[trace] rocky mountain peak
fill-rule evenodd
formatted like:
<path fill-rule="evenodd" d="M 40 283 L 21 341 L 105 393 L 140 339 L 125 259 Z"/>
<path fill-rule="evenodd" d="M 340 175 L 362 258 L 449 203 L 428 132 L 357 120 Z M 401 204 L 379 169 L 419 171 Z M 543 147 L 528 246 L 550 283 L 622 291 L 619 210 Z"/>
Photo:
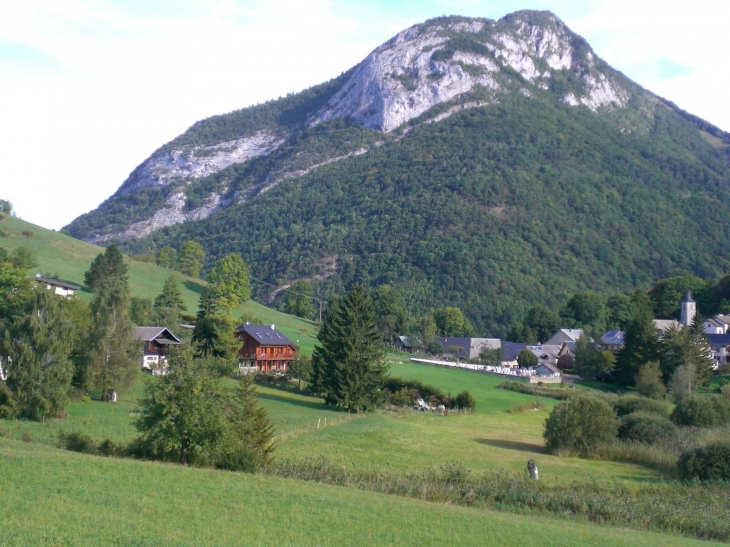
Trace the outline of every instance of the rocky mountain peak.
<path fill-rule="evenodd" d="M 518 91 L 529 96 L 537 89 L 557 91 L 566 103 L 576 106 L 582 104 L 594 110 L 604 107 L 621 107 L 627 102 L 630 92 L 615 81 L 606 64 L 601 71 L 590 47 L 551 12 L 520 11 L 509 15 L 497 21 L 459 17 L 437 18 L 406 29 L 373 51 L 355 70 L 343 87 L 308 122 L 313 125 L 335 118 L 350 117 L 369 128 L 389 132 L 440 103 L 452 100 L 473 90 L 478 86 L 489 91 L 491 101 L 498 101 L 500 93 Z M 570 85 L 554 85 L 556 80 L 572 80 Z"/>

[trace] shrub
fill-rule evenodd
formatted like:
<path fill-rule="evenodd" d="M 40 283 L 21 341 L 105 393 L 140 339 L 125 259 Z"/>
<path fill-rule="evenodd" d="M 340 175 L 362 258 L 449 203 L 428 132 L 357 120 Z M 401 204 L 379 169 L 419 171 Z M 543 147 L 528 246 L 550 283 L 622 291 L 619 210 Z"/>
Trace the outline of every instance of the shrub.
<path fill-rule="evenodd" d="M 20 233 L 24 236 L 27 237 L 32 237 L 34 236 L 34 232 L 30 230 L 24 230 Z"/>
<path fill-rule="evenodd" d="M 443 391 L 438 388 L 428 384 L 424 384 L 417 380 L 409 380 L 397 377 L 390 377 L 385 381 L 384 390 L 391 394 L 388 399 L 390 403 L 397 406 L 407 406 L 413 403 L 419 394 L 426 401 L 430 403 L 445 404 L 447 398 Z M 410 396 L 408 402 L 404 401 Z"/>
<path fill-rule="evenodd" d="M 10 234 L 8 230 L 2 229 L 0 229 L 0 237 L 9 237 Z"/>
<path fill-rule="evenodd" d="M 666 418 L 652 413 L 637 412 L 626 416 L 622 419 L 618 431 L 618 437 L 623 440 L 637 441 L 649 444 L 653 444 L 661 440 L 670 439 L 676 437 L 678 432 L 676 425 Z"/>
<path fill-rule="evenodd" d="M 475 410 L 476 403 L 473 397 L 470 392 L 465 390 L 454 397 L 452 406 L 459 409 L 464 410 Z"/>
<path fill-rule="evenodd" d="M 690 426 L 709 427 L 723 425 L 730 423 L 730 401 L 721 396 L 715 395 L 693 395 L 684 398 L 678 403 L 671 415 L 670 418 L 675 424 L 682 426 Z"/>
<path fill-rule="evenodd" d="M 563 449 L 574 451 L 583 452 L 592 447 L 613 440 L 617 434 L 617 422 L 614 412 L 608 403 L 596 398 L 581 395 L 563 401 L 554 408 L 546 421 L 544 435 L 548 449 L 552 450 Z"/>
<path fill-rule="evenodd" d="M 58 446 L 61 448 L 76 452 L 91 454 L 97 454 L 97 444 L 92 438 L 87 435 L 78 432 L 66 433 L 62 430 L 58 433 Z"/>
<path fill-rule="evenodd" d="M 695 479 L 704 480 L 730 480 L 730 442 L 718 442 L 702 448 L 699 448 L 685 452 L 681 455 L 677 465 L 678 473 L 681 478 L 687 480 Z"/>
<path fill-rule="evenodd" d="M 663 417 L 668 418 L 672 411 L 672 405 L 666 402 L 633 395 L 625 395 L 616 400 L 612 405 L 614 409 L 619 417 L 625 416 L 637 412 L 652 413 Z"/>
<path fill-rule="evenodd" d="M 100 443 L 97 450 L 98 454 L 109 457 L 124 457 L 128 455 L 128 451 L 126 446 L 119 444 L 117 444 L 112 441 L 108 439 L 106 439 Z"/>
<path fill-rule="evenodd" d="M 540 400 L 534 400 L 521 404 L 512 406 L 511 408 L 506 411 L 509 413 L 522 413 L 526 412 L 543 410 L 547 407 L 544 402 Z"/>

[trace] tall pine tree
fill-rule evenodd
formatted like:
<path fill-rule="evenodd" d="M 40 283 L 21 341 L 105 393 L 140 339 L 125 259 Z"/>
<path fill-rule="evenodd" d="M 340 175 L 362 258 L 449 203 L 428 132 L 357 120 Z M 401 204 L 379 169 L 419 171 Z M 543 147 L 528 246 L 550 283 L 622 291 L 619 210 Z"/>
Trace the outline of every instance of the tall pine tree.
<path fill-rule="evenodd" d="M 127 279 L 128 266 L 124 263 L 122 252 L 114 245 L 110 245 L 105 251 L 97 255 L 91 263 L 89 269 L 85 272 L 84 281 L 87 287 L 92 290 L 97 290 L 110 279 Z"/>
<path fill-rule="evenodd" d="M 383 387 L 388 375 L 387 366 L 384 362 L 384 350 L 372 303 L 366 289 L 361 285 L 356 285 L 344 298 L 328 310 L 325 321 L 318 336 L 321 345 L 315 347 L 313 354 L 313 386 L 328 404 L 334 405 L 358 412 L 377 408 L 385 399 Z"/>
<path fill-rule="evenodd" d="M 74 342 L 74 325 L 70 316 L 63 308 L 62 302 L 51 292 L 42 287 L 35 290 L 27 313 L 17 318 L 9 328 L 3 332 L 0 338 L 0 354 L 3 362 L 8 363 L 6 382 L 0 382 L 0 413 L 9 418 L 25 417 L 37 419 L 64 409 L 68 401 L 68 394 L 73 374 L 73 366 L 68 357 Z"/>

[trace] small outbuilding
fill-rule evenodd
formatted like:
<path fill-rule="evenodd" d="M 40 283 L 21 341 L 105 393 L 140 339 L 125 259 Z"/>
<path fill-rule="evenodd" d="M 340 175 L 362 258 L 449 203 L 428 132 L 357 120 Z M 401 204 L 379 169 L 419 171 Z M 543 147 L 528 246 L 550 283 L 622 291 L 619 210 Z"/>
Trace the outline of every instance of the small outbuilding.
<path fill-rule="evenodd" d="M 40 273 L 32 278 L 36 284 L 45 284 L 48 290 L 53 290 L 55 294 L 64 297 L 69 297 L 73 296 L 74 292 L 81 289 L 81 287 L 73 284 L 68 283 L 55 279 L 42 277 Z"/>

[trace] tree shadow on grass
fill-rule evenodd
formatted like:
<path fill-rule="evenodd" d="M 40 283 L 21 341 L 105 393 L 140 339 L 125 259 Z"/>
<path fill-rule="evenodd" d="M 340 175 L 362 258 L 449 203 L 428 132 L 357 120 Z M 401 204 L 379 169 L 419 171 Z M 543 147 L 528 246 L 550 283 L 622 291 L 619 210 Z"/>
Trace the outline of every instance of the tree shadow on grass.
<path fill-rule="evenodd" d="M 304 401 L 297 399 L 275 395 L 277 394 L 263 393 L 260 392 L 257 394 L 259 399 L 264 400 L 268 400 L 316 410 L 324 410 L 334 412 L 344 412 L 344 410 L 337 408 L 328 406 L 323 403 L 320 403 L 308 401 Z"/>
<path fill-rule="evenodd" d="M 474 439 L 475 442 L 499 448 L 511 450 L 516 450 L 524 452 L 539 453 L 545 453 L 546 451 L 545 447 L 537 444 L 531 443 L 492 439 Z"/>
<path fill-rule="evenodd" d="M 201 294 L 204 288 L 204 285 L 190 280 L 184 280 L 183 285 L 189 290 L 199 295 Z"/>

